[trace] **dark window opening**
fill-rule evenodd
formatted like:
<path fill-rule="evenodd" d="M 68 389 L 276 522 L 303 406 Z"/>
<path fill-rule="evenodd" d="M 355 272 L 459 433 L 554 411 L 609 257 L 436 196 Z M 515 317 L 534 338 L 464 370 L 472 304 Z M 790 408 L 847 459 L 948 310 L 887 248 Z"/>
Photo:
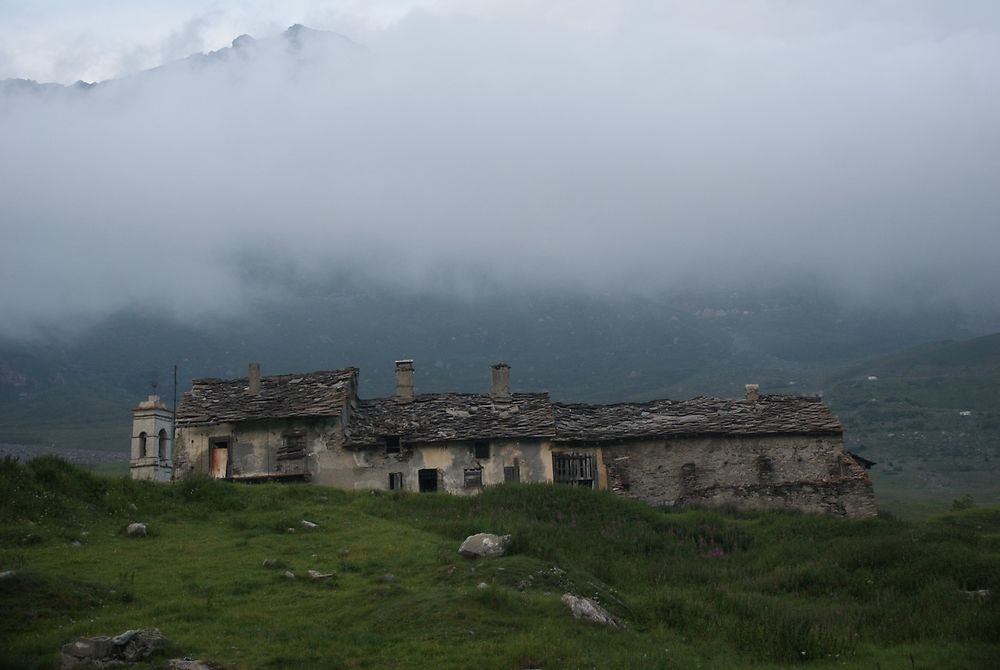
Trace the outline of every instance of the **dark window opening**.
<path fill-rule="evenodd" d="M 139 457 L 143 458 L 147 456 L 147 434 L 141 431 L 138 437 L 139 441 Z"/>
<path fill-rule="evenodd" d="M 596 477 L 595 459 L 592 455 L 578 454 L 553 454 L 553 480 L 557 483 L 562 483 L 593 488 Z"/>
<path fill-rule="evenodd" d="M 768 456 L 761 455 L 756 458 L 754 462 L 756 468 L 758 480 L 761 483 L 769 483 L 773 481 L 774 477 L 774 468 L 772 460 Z"/>
<path fill-rule="evenodd" d="M 469 468 L 464 470 L 464 484 L 465 488 L 481 488 L 483 484 L 482 475 L 482 468 Z"/>
<path fill-rule="evenodd" d="M 396 454 L 400 453 L 400 436 L 384 436 L 385 448 L 385 454 Z"/>
<path fill-rule="evenodd" d="M 168 457 L 168 442 L 167 431 L 164 429 L 160 429 L 158 436 L 158 455 L 160 460 L 165 461 Z"/>
<path fill-rule="evenodd" d="M 694 463 L 688 463 L 681 466 L 680 479 L 681 491 L 682 495 L 691 495 L 698 487 L 698 477 L 697 468 Z"/>
<path fill-rule="evenodd" d="M 399 490 L 403 489 L 403 472 L 390 472 L 389 475 L 389 490 Z"/>
<path fill-rule="evenodd" d="M 419 492 L 434 492 L 438 490 L 438 471 L 435 469 L 420 469 L 418 472 L 418 476 Z"/>
<path fill-rule="evenodd" d="M 516 464 L 512 466 L 504 466 L 504 481 L 507 483 L 516 483 L 520 482 L 519 464 Z"/>
<path fill-rule="evenodd" d="M 477 459 L 490 459 L 490 443 L 487 441 L 478 441 L 474 443 L 474 457 Z"/>
<path fill-rule="evenodd" d="M 305 433 L 301 431 L 286 432 L 282 437 L 282 445 L 278 450 L 276 456 L 276 460 L 293 460 L 305 458 L 306 454 L 307 439 Z"/>

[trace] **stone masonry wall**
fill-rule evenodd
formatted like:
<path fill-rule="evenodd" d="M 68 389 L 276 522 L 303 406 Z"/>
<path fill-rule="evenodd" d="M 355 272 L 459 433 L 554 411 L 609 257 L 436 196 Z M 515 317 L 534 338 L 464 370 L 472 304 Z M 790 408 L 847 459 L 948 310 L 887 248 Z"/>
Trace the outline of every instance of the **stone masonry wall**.
<path fill-rule="evenodd" d="M 610 490 L 656 505 L 717 505 L 730 504 L 749 509 L 781 508 L 851 517 L 870 517 L 876 514 L 873 489 L 868 475 L 843 449 L 841 437 L 785 436 L 688 438 L 656 441 L 639 441 L 606 446 L 604 456 Z"/>

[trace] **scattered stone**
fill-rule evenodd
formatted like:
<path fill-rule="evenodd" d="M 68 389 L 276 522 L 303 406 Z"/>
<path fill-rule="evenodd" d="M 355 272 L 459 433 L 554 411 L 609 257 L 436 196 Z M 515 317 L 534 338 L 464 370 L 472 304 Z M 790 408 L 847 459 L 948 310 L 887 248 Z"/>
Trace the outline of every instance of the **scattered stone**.
<path fill-rule="evenodd" d="M 474 559 L 482 558 L 487 556 L 494 557 L 503 556 L 511 542 L 511 535 L 506 535 L 500 536 L 488 533 L 479 533 L 466 538 L 459 548 L 459 553 L 463 556 Z"/>
<path fill-rule="evenodd" d="M 391 573 L 386 573 L 381 577 L 381 581 L 388 583 L 392 583 L 397 581 L 397 577 Z"/>
<path fill-rule="evenodd" d="M 262 567 L 271 569 L 279 567 L 279 560 L 271 558 L 269 559 L 265 559 L 262 563 Z"/>
<path fill-rule="evenodd" d="M 341 548 L 343 549 L 338 550 L 337 554 L 340 556 L 345 557 L 349 555 L 349 549 L 345 548 Z"/>
<path fill-rule="evenodd" d="M 286 533 L 294 533 L 296 532 L 295 528 L 289 527 L 287 528 L 286 529 Z"/>
<path fill-rule="evenodd" d="M 132 523 L 128 525 L 126 531 L 128 536 L 133 537 L 145 537 L 147 534 L 147 527 L 145 523 Z"/>
<path fill-rule="evenodd" d="M 479 590 L 484 590 L 488 588 L 490 586 L 485 582 L 481 582 L 475 587 Z"/>
<path fill-rule="evenodd" d="M 213 670 L 216 666 L 205 661 L 184 657 L 186 658 L 172 659 L 168 660 L 168 668 L 171 670 Z"/>
<path fill-rule="evenodd" d="M 0 572 L 0 580 L 7 579 L 14 577 L 16 573 L 14 570 L 8 570 Z"/>
<path fill-rule="evenodd" d="M 318 528 L 318 524 L 305 520 L 301 520 L 301 524 L 305 529 L 310 530 Z"/>
<path fill-rule="evenodd" d="M 61 668 L 66 669 L 82 666 L 94 666 L 103 667 L 143 661 L 156 653 L 164 651 L 171 646 L 171 642 L 161 634 L 159 629 L 150 629 L 130 630 L 112 638 L 104 636 L 81 638 L 62 647 Z"/>
<path fill-rule="evenodd" d="M 293 572 L 289 571 L 285 571 L 283 574 L 284 577 L 288 579 L 293 580 L 295 579 L 295 576 Z"/>
<path fill-rule="evenodd" d="M 307 575 L 311 580 L 316 581 L 320 581 L 330 579 L 336 575 L 333 573 L 321 573 L 315 570 L 308 570 Z"/>
<path fill-rule="evenodd" d="M 589 598 L 579 597 L 569 593 L 565 593 L 560 600 L 569 607 L 574 618 L 578 620 L 582 620 L 616 629 L 624 628 L 624 626 L 608 613 L 605 609 Z"/>
<path fill-rule="evenodd" d="M 992 594 L 991 590 L 987 589 L 979 589 L 977 590 L 961 590 L 961 592 L 971 599 L 986 600 L 990 598 Z"/>
<path fill-rule="evenodd" d="M 74 540 L 74 541 L 70 543 L 70 546 L 74 548 L 79 548 L 83 546 L 81 542 L 77 540 Z"/>

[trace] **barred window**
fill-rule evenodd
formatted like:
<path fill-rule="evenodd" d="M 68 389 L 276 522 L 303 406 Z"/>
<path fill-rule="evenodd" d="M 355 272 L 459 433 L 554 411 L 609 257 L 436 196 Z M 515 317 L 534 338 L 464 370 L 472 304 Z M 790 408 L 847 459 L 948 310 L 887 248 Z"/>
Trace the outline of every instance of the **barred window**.
<path fill-rule="evenodd" d="M 482 488 L 482 468 L 468 468 L 464 470 L 464 484 L 465 488 Z"/>

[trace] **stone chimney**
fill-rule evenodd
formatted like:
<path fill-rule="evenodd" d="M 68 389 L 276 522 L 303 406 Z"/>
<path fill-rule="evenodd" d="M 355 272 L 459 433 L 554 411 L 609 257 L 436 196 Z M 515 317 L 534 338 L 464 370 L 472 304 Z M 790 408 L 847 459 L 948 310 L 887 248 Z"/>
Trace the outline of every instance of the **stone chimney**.
<path fill-rule="evenodd" d="M 745 384 L 745 396 L 747 401 L 753 402 L 758 401 L 760 397 L 758 384 Z"/>
<path fill-rule="evenodd" d="M 509 400 L 511 396 L 509 380 L 509 374 L 510 366 L 502 362 L 491 366 L 491 395 L 492 399 Z"/>
<path fill-rule="evenodd" d="M 413 401 L 414 395 L 413 374 L 414 368 L 412 359 L 395 360 L 395 400 L 400 403 L 408 403 Z"/>
<path fill-rule="evenodd" d="M 261 378 L 260 371 L 260 366 L 259 362 L 251 362 L 248 367 L 248 384 L 247 393 L 254 396 L 259 395 Z"/>

